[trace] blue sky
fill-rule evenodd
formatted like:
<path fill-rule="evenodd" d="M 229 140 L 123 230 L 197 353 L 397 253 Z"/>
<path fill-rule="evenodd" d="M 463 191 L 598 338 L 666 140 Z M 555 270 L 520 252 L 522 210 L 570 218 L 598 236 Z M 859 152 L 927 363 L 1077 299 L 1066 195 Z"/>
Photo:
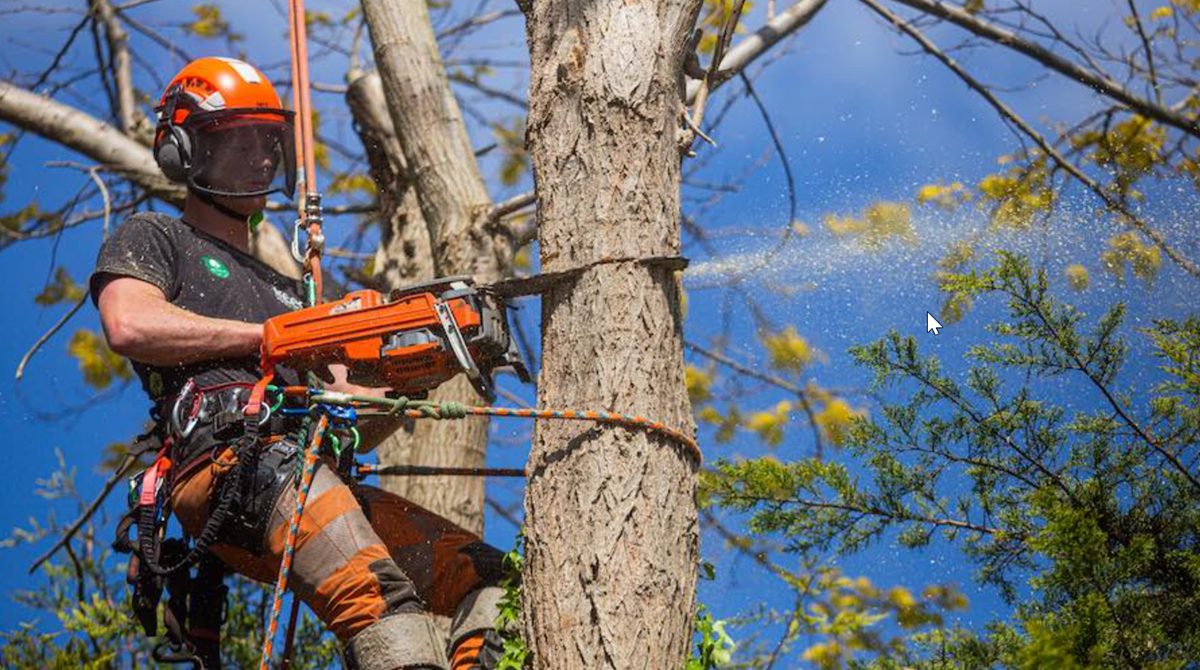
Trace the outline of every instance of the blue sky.
<path fill-rule="evenodd" d="M 755 81 L 790 158 L 798 189 L 798 217 L 813 229 L 748 281 L 782 324 L 793 324 L 828 358 L 810 376 L 828 387 L 862 387 L 869 375 L 851 366 L 845 348 L 880 337 L 890 328 L 921 335 L 927 310 L 937 313 L 941 299 L 928 275 L 947 244 L 983 227 L 982 217 L 972 209 L 951 216 L 915 209 L 920 244 L 871 254 L 833 239 L 818 225 L 826 212 L 856 213 L 875 200 L 910 200 L 922 183 L 958 180 L 971 184 L 997 169 L 996 158 L 1015 149 L 1013 138 L 991 109 L 930 58 L 911 55 L 915 47 L 885 27 L 859 4 L 833 1 L 791 45 L 791 52 Z M 0 495 L 0 533 L 54 509 L 64 521 L 75 512 L 32 495 L 36 480 L 53 470 L 56 448 L 77 468 L 80 493 L 89 500 L 104 479 L 93 467 L 104 445 L 130 438 L 145 416 L 146 402 L 134 387 L 64 421 L 48 422 L 37 417 L 88 402 L 90 396 L 65 349 L 68 337 L 60 334 L 43 349 L 18 387 L 10 375 L 26 348 L 60 316 L 64 307 L 40 308 L 32 300 L 56 265 L 67 267 L 76 279 L 86 278 L 101 238 L 98 223 L 64 232 L 59 239 L 22 243 L 3 250 L 11 288 L 0 294 L 0 307 L 9 315 L 0 353 L 0 429 L 11 445 L 0 456 L 8 484 Z M 1096 258 L 1104 240 L 1118 229 L 1091 216 L 1092 200 L 1069 197 L 1049 232 L 1017 240 L 985 238 L 984 244 L 1018 244 L 1044 259 L 1058 281 L 1065 264 L 1081 262 L 1092 271 L 1093 289 L 1076 297 L 1093 317 L 1114 298 L 1129 301 L 1131 327 L 1193 308 L 1192 283 L 1169 266 L 1152 289 L 1135 282 L 1120 287 L 1102 273 Z M 723 256 L 743 266 L 769 245 L 790 217 L 783 173 L 774 154 L 752 171 L 741 190 L 707 213 L 700 224 L 710 231 L 732 231 L 715 242 Z M 994 593 L 970 585 L 971 568 L 956 552 L 936 544 L 921 554 L 900 552 L 887 540 L 841 564 L 848 574 L 865 574 L 881 585 L 957 582 L 973 601 L 962 621 L 974 626 L 1006 612 Z M 75 158 L 49 143 L 26 138 L 15 155 L 0 212 L 8 212 L 36 197 L 53 204 L 82 185 L 79 173 L 44 167 L 45 161 Z M 705 536 L 704 556 L 718 565 L 718 581 L 702 584 L 701 597 L 720 616 L 733 616 L 760 602 L 786 606 L 768 594 L 774 585 L 754 573 L 749 561 L 721 551 L 720 539 Z M 713 133 L 720 155 L 700 175 L 709 182 L 732 178 L 771 149 L 760 115 L 745 99 Z M 0 60 L 0 71 L 36 69 L 46 62 L 75 19 L 53 14 L 0 21 L 0 37 L 39 47 L 13 49 Z M 1031 119 L 1075 120 L 1096 101 L 1090 92 L 1053 75 L 1004 98 Z M 234 29 L 251 35 L 245 46 L 260 63 L 281 62 L 287 54 L 282 21 L 269 2 L 224 4 Z M 702 343 L 719 329 L 721 291 L 708 287 L 719 273 L 700 250 L 689 247 L 694 267 L 684 278 L 691 299 L 685 337 Z M 983 337 L 982 326 L 1001 312 L 986 303 L 937 337 L 921 336 L 926 351 L 940 355 L 951 371 L 962 372 L 964 351 Z M 989 52 L 958 53 L 965 64 L 991 84 L 1010 87 L 1030 82 L 1038 71 L 1018 56 Z M 524 60 L 523 26 L 512 18 L 466 39 L 459 54 L 482 48 L 494 58 Z M 1196 212 L 1195 197 L 1190 192 L 1150 202 L 1150 219 L 1180 240 Z M 492 463 L 508 467 L 524 461 L 529 425 L 496 421 Z M 0 551 L 0 593 L 33 585 L 25 567 L 47 544 Z M 732 355 L 746 362 L 762 359 L 753 324 L 744 310 L 734 310 Z M 750 435 L 718 447 L 707 429 L 700 434 L 709 459 L 762 452 Z M 1145 386 L 1157 376 L 1154 364 L 1137 344 L 1125 381 Z M 795 458 L 811 452 L 808 428 L 796 423 L 777 454 Z M 343 109 L 329 113 L 324 131 L 348 145 L 357 146 Z M 496 200 L 529 188 L 528 181 L 508 189 L 497 184 L 495 151 L 482 162 Z M 503 549 L 511 546 L 514 527 L 489 514 L 487 539 Z M 316 64 L 315 80 L 339 84 L 344 60 L 333 56 Z M 0 630 L 30 617 L 29 612 L 7 602 L 0 606 Z M 149 24 L 176 14 L 164 3 L 138 8 L 136 16 Z M 504 69 L 496 85 L 524 95 L 524 72 Z M 1052 2 L 1045 10 L 1075 22 L 1084 20 L 1074 3 Z M 507 503 L 521 492 L 512 482 L 489 482 L 489 491 Z M 67 328 L 97 328 L 96 312 L 88 305 Z M 309 2 L 309 8 L 341 16 L 352 4 Z M 220 44 L 183 43 L 191 53 L 221 53 Z M 520 318 L 536 334 L 537 306 L 530 302 Z M 746 404 L 773 405 L 781 396 L 765 390 Z M 954 30 L 938 29 L 930 34 L 948 46 L 960 37 Z M 493 142 L 488 131 L 471 124 L 475 146 Z M 788 283 L 812 286 L 790 296 L 772 290 Z M 90 51 L 76 49 L 67 64 L 84 65 Z M 353 223 L 333 221 L 330 235 L 347 234 Z M 108 506 L 109 528 L 120 503 L 115 495 Z M 763 7 L 756 7 L 748 24 L 758 25 Z M 1095 402 L 1083 395 L 1075 402 L 1083 410 Z M 331 96 L 318 94 L 316 105 L 332 104 Z M 528 397 L 509 376 L 503 383 Z M 1195 240 L 1182 245 L 1196 255 Z"/>

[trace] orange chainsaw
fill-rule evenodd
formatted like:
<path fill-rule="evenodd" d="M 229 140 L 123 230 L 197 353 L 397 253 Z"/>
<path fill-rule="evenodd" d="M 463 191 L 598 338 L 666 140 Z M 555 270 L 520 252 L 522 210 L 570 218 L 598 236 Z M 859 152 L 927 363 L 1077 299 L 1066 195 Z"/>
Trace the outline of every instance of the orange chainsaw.
<path fill-rule="evenodd" d="M 492 373 L 496 368 L 511 367 L 524 383 L 531 380 L 511 335 L 507 317 L 508 301 L 485 287 L 477 287 L 469 276 L 443 278 L 392 291 L 388 296 L 373 290 L 353 291 L 339 300 L 279 315 L 268 320 L 264 326 L 262 369 L 269 370 L 278 364 L 301 372 L 319 369 L 331 363 L 340 363 L 348 367 L 348 382 L 371 387 L 388 387 L 400 394 L 419 397 L 463 371 L 481 396 L 493 400 Z"/>

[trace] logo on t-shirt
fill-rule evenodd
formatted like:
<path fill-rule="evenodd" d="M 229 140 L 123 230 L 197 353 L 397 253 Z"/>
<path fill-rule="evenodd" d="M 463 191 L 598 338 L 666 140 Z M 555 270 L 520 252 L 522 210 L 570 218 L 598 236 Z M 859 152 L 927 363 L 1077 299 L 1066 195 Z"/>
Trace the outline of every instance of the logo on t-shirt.
<path fill-rule="evenodd" d="M 227 267 L 219 260 L 206 255 L 201 257 L 201 262 L 212 275 L 218 278 L 223 279 L 229 277 L 230 273 Z"/>

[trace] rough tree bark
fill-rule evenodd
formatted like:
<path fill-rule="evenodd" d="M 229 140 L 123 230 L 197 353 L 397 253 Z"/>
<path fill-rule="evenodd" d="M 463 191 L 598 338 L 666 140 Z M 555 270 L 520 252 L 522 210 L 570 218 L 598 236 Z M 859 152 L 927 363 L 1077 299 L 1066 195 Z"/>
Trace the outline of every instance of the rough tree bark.
<path fill-rule="evenodd" d="M 363 5 L 387 106 L 403 162 L 428 231 L 435 276 L 471 275 L 484 284 L 503 279 L 512 251 L 502 237 L 493 238 L 481 225 L 492 205 L 473 153 L 459 109 L 447 79 L 424 0 L 365 0 Z M 488 422 L 480 417 L 451 422 L 418 421 L 409 431 L 400 432 L 380 449 L 382 461 L 469 467 L 485 466 Z M 385 481 L 387 488 L 449 518 L 469 530 L 482 534 L 484 492 L 482 479 L 417 477 Z M 464 376 L 460 376 L 431 393 L 431 398 L 475 402 L 480 400 Z M 401 251 L 406 236 L 400 234 Z"/>
<path fill-rule="evenodd" d="M 539 380 L 540 407 L 607 410 L 649 416 L 689 432 L 694 429 L 683 376 L 679 281 L 670 270 L 610 259 L 674 255 L 680 251 L 680 157 L 677 139 L 685 90 L 682 69 L 686 39 L 696 21 L 700 0 L 647 0 L 614 3 L 544 0 L 525 9 L 532 64 L 528 139 L 535 171 L 542 272 L 555 272 L 596 263 L 574 282 L 542 295 L 543 364 Z M 698 527 L 694 496 L 697 465 L 685 449 L 664 438 L 641 431 L 540 421 L 534 433 L 526 501 L 525 621 L 535 668 L 681 668 L 689 645 L 697 559 Z"/>

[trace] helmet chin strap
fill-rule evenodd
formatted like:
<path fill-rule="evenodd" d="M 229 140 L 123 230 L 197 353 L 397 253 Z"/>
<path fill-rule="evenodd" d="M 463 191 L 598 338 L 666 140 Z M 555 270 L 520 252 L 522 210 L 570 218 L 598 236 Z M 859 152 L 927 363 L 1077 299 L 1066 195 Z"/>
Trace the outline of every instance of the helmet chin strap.
<path fill-rule="evenodd" d="M 210 194 L 198 189 L 191 189 L 190 192 L 197 196 L 201 201 L 210 206 L 226 217 L 244 224 L 251 225 L 251 220 L 259 218 L 255 216 L 262 213 L 257 211 L 250 214 L 244 214 L 233 209 L 216 201 L 215 197 Z"/>

